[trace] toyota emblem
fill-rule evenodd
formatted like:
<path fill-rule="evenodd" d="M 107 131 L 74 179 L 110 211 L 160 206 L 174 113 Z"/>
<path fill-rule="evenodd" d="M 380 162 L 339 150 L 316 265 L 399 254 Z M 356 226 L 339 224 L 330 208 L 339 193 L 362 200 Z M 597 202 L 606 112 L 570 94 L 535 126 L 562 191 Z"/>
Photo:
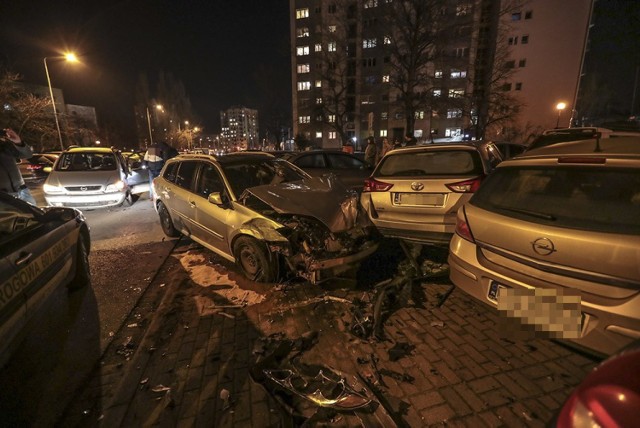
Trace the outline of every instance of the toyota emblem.
<path fill-rule="evenodd" d="M 542 256 L 547 256 L 551 254 L 556 251 L 555 247 L 552 241 L 547 238 L 538 238 L 531 243 L 533 248 L 534 252 Z"/>
<path fill-rule="evenodd" d="M 420 191 L 424 189 L 424 184 L 420 182 L 413 182 L 411 185 L 412 190 L 416 191 Z"/>

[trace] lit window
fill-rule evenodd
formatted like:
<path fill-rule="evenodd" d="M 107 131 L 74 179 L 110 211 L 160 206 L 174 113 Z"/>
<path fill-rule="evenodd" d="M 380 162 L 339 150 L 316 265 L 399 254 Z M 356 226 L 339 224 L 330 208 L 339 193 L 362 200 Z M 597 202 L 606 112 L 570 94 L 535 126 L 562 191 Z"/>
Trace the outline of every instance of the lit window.
<path fill-rule="evenodd" d="M 472 8 L 471 4 L 465 3 L 466 4 L 461 4 L 456 6 L 456 16 L 463 16 L 468 14 L 471 12 Z"/>
<path fill-rule="evenodd" d="M 336 139 L 336 133 L 335 131 L 331 131 L 329 132 L 328 133 L 328 138 L 331 139 Z"/>
<path fill-rule="evenodd" d="M 336 118 L 336 116 L 334 115 L 328 115 L 327 117 L 327 121 L 330 123 L 334 123 Z"/>
<path fill-rule="evenodd" d="M 436 78 L 442 78 L 443 76 L 443 71 L 441 70 L 436 70 L 434 76 Z"/>
<path fill-rule="evenodd" d="M 380 130 L 380 137 L 387 137 L 388 133 L 388 131 L 386 130 Z"/>
<path fill-rule="evenodd" d="M 461 137 L 462 133 L 462 129 L 460 128 L 446 128 L 445 131 L 445 137 L 449 137 L 453 138 L 457 137 Z"/>
<path fill-rule="evenodd" d="M 425 117 L 424 111 L 415 111 L 414 114 L 415 119 L 424 119 L 424 115 Z"/>
<path fill-rule="evenodd" d="M 322 132 L 316 132 L 315 134 L 316 138 L 322 138 Z"/>
<path fill-rule="evenodd" d="M 323 104 L 323 99 L 321 97 L 317 97 L 319 98 L 316 98 L 316 104 Z"/>
<path fill-rule="evenodd" d="M 301 81 L 303 82 L 298 82 L 298 91 L 309 90 L 311 89 L 311 82 L 307 81 Z"/>
<path fill-rule="evenodd" d="M 466 78 L 467 72 L 465 71 L 456 70 L 452 70 L 451 73 L 451 77 L 452 79 L 461 78 Z"/>
<path fill-rule="evenodd" d="M 375 38 L 371 38 L 373 39 L 363 39 L 363 48 L 372 48 L 376 47 L 377 43 L 377 39 Z"/>
<path fill-rule="evenodd" d="M 301 19 L 310 17 L 309 16 L 309 9 L 307 8 L 304 8 L 300 9 L 296 9 L 296 19 Z"/>
<path fill-rule="evenodd" d="M 298 46 L 296 52 L 297 52 L 297 56 L 300 56 L 309 55 L 309 46 Z"/>
<path fill-rule="evenodd" d="M 391 37 L 389 36 L 384 36 L 383 43 L 383 44 L 388 45 L 392 44 L 391 43 Z"/>
<path fill-rule="evenodd" d="M 322 45 L 320 44 L 315 44 L 314 49 L 315 47 L 315 52 L 321 52 L 322 50 Z"/>
<path fill-rule="evenodd" d="M 331 33 L 335 33 L 337 28 L 335 25 L 331 25 L 329 26 L 328 27 L 328 31 Z"/>
<path fill-rule="evenodd" d="M 454 98 L 461 97 L 464 95 L 464 90 L 462 89 L 449 89 L 448 95 L 450 98 Z"/>
<path fill-rule="evenodd" d="M 303 124 L 307 124 L 310 123 L 310 116 L 299 116 L 299 123 Z"/>
<path fill-rule="evenodd" d="M 298 28 L 296 31 L 297 37 L 300 38 L 305 37 L 309 37 L 309 28 L 305 27 L 301 28 Z"/>
<path fill-rule="evenodd" d="M 317 88 L 321 88 L 322 86 L 322 81 L 320 80 L 316 80 L 315 83 L 315 87 Z"/>
<path fill-rule="evenodd" d="M 451 119 L 452 118 L 458 118 L 462 117 L 462 110 L 460 109 L 448 109 L 447 112 L 447 118 Z"/>
<path fill-rule="evenodd" d="M 298 64 L 297 67 L 297 72 L 300 73 L 309 73 L 310 71 L 310 65 L 308 64 Z"/>
<path fill-rule="evenodd" d="M 364 3 L 364 7 L 365 9 L 377 7 L 378 5 L 378 0 L 366 0 Z"/>
<path fill-rule="evenodd" d="M 433 89 L 433 96 L 436 97 L 440 97 L 442 94 L 442 90 L 440 89 Z"/>
<path fill-rule="evenodd" d="M 383 120 L 387 120 L 388 118 L 388 112 L 381 112 L 381 119 Z"/>
<path fill-rule="evenodd" d="M 336 42 L 329 42 L 327 46 L 327 50 L 330 52 L 336 52 L 337 48 L 337 46 Z"/>
<path fill-rule="evenodd" d="M 382 82 L 385 83 L 389 83 L 390 81 L 390 75 L 383 75 L 382 78 Z"/>

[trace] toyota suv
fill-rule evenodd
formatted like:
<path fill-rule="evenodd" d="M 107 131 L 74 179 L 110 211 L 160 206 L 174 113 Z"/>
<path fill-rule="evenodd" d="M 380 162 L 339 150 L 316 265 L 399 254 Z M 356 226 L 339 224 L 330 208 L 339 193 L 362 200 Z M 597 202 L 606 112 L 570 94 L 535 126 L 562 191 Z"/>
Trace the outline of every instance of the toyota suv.
<path fill-rule="evenodd" d="M 566 142 L 533 150 L 500 164 L 467 203 L 458 211 L 456 233 L 450 244 L 450 278 L 455 285 L 475 298 L 523 321 L 521 326 L 538 331 L 546 337 L 558 338 L 601 355 L 610 355 L 640 336 L 640 137 L 620 137 Z M 524 307 L 538 314 L 533 318 L 514 307 L 524 303 Z"/>

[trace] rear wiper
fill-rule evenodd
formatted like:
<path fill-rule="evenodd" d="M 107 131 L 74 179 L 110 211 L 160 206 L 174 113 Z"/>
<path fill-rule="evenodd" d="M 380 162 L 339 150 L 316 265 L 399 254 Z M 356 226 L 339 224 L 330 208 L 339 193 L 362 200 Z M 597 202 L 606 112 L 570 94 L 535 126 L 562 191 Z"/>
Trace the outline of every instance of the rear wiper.
<path fill-rule="evenodd" d="M 547 220 L 551 221 L 555 221 L 556 217 L 552 215 L 540 212 L 511 208 L 501 207 L 499 208 L 508 211 L 518 213 L 530 216 Z"/>

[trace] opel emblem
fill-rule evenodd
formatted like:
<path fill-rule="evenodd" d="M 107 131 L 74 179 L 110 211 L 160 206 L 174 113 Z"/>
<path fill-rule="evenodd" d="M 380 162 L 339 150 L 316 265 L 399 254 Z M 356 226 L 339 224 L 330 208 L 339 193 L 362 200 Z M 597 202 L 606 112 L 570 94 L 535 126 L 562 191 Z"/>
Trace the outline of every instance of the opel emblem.
<path fill-rule="evenodd" d="M 542 256 L 546 256 L 551 254 L 556 251 L 555 247 L 552 241 L 547 238 L 538 238 L 531 243 L 533 248 L 534 252 Z"/>
<path fill-rule="evenodd" d="M 412 190 L 416 191 L 420 191 L 424 189 L 424 184 L 420 182 L 413 182 L 411 185 Z"/>
<path fill-rule="evenodd" d="M 82 191 L 86 191 L 88 190 L 86 186 L 81 186 L 80 189 Z"/>

